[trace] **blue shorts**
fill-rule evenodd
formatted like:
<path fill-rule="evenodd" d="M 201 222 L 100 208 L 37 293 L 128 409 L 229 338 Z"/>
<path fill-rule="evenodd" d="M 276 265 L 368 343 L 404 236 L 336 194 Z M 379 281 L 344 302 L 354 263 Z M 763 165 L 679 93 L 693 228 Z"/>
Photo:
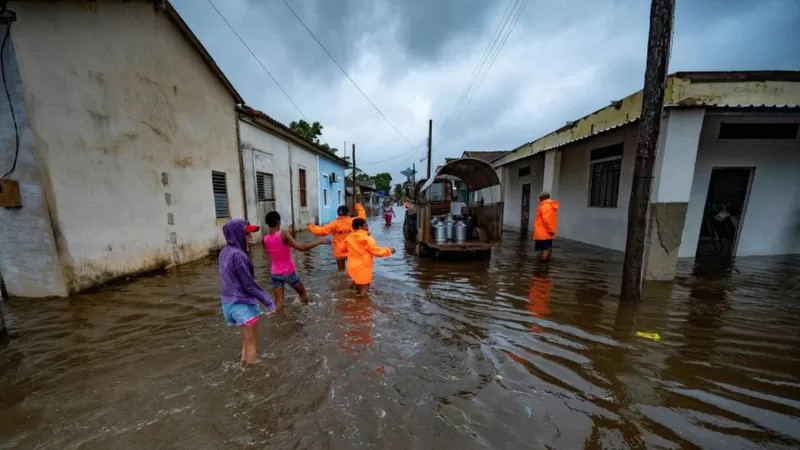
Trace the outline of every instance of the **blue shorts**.
<path fill-rule="evenodd" d="M 535 240 L 534 243 L 534 247 L 536 251 L 540 251 L 549 250 L 552 246 L 553 240 L 551 239 L 549 240 Z"/>
<path fill-rule="evenodd" d="M 296 272 L 293 272 L 288 274 L 271 274 L 271 286 L 276 289 L 283 288 L 287 284 L 293 288 L 302 282 Z"/>
<path fill-rule="evenodd" d="M 228 326 L 251 326 L 258 322 L 261 311 L 258 305 L 244 304 L 228 304 L 222 303 L 222 312 Z"/>

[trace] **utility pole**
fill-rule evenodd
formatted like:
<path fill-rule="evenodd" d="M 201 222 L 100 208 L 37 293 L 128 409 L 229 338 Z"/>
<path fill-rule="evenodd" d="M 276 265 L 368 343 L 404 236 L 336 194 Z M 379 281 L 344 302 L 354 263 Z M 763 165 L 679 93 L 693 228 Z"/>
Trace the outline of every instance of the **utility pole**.
<path fill-rule="evenodd" d="M 641 300 L 645 240 L 647 235 L 648 212 L 656 154 L 670 54 L 674 19 L 674 0 L 651 0 L 650 24 L 641 116 L 639 123 L 634 173 L 629 205 L 627 235 L 620 300 L 624 302 L 637 302 Z"/>
<path fill-rule="evenodd" d="M 429 119 L 428 141 L 427 144 L 427 179 L 431 179 L 431 167 L 432 145 L 432 119 Z"/>
<path fill-rule="evenodd" d="M 352 178 L 353 183 L 352 190 L 352 197 L 353 213 L 355 213 L 356 197 L 357 182 L 356 173 L 356 151 L 355 149 L 356 147 L 354 143 L 352 145 L 352 167 L 353 165 Z"/>
<path fill-rule="evenodd" d="M 416 175 L 415 163 L 412 162 L 412 183 L 411 190 L 412 204 L 416 204 Z"/>

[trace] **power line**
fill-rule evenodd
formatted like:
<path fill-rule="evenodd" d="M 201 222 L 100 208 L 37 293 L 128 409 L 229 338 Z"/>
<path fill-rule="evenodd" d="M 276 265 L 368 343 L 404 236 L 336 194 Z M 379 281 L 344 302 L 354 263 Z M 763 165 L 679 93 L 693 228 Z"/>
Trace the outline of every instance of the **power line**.
<path fill-rule="evenodd" d="M 529 0 L 522 0 L 522 2 L 517 4 L 522 5 L 513 13 L 514 17 L 503 37 L 501 42 L 492 56 L 492 58 L 475 87 L 470 96 L 465 103 L 455 120 L 458 120 L 466 109 L 474 96 L 480 88 L 485 78 L 488 74 L 497 58 L 501 52 L 508 38 L 515 27 L 515 26 L 526 6 Z"/>
<path fill-rule="evenodd" d="M 426 141 L 415 146 L 411 149 L 407 151 L 391 157 L 381 160 L 377 161 L 373 161 L 359 164 L 361 166 L 365 166 L 378 164 L 394 160 L 403 156 L 409 155 L 413 153 L 418 153 L 420 149 L 422 149 Z M 406 160 L 409 158 L 407 156 Z"/>
<path fill-rule="evenodd" d="M 462 101 L 466 98 L 468 93 L 472 88 L 479 75 L 480 71 L 484 66 L 491 49 L 496 45 L 497 38 L 501 29 L 505 28 L 510 18 L 510 14 L 509 13 L 516 0 L 510 0 L 508 5 L 492 37 L 468 80 L 468 82 L 463 89 L 447 116 L 442 122 L 442 129 L 449 123 L 451 118 L 456 109 Z"/>
<path fill-rule="evenodd" d="M 284 4 L 329 57 L 339 69 L 378 113 L 394 130 L 409 146 L 413 145 L 399 130 L 377 106 L 352 78 L 333 56 L 312 31 L 286 1 L 287 0 L 282 0 Z"/>
<path fill-rule="evenodd" d="M 247 50 L 260 66 L 272 80 L 284 95 L 305 120 L 308 122 L 309 120 L 299 107 L 293 100 L 277 80 L 265 66 L 240 35 L 215 5 L 211 0 L 207 0 L 208 2 L 216 12 Z M 321 136 L 319 138 L 324 144 L 329 145 Z"/>

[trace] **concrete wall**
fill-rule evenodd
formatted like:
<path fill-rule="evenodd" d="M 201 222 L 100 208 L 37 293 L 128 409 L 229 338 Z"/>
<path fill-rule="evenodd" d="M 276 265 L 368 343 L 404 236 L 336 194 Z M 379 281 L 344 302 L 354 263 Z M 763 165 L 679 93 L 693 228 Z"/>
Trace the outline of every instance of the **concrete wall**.
<path fill-rule="evenodd" d="M 504 229 L 520 232 L 521 219 L 522 191 L 523 184 L 531 183 L 531 205 L 529 215 L 529 228 L 532 228 L 538 202 L 538 195 L 542 188 L 544 164 L 544 154 L 540 153 L 531 157 L 520 160 L 503 167 L 502 176 L 503 180 L 504 220 Z M 527 167 L 531 168 L 530 175 L 519 177 L 519 170 Z M 531 230 L 526 230 L 529 235 Z"/>
<path fill-rule="evenodd" d="M 225 172 L 231 215 L 242 216 L 244 211 L 237 149 L 236 120 L 232 96 L 166 15 L 145 2 L 93 3 L 88 6 L 78 2 L 20 2 L 13 5 L 19 16 L 12 37 L 17 50 L 26 103 L 42 170 L 67 290 L 77 291 L 121 275 L 199 258 L 222 243 L 219 220 L 215 219 L 211 170 Z"/>
<path fill-rule="evenodd" d="M 240 140 L 244 173 L 245 191 L 247 206 L 247 219 L 250 223 L 264 226 L 264 217 L 266 213 L 257 200 L 256 171 L 273 175 L 275 203 L 274 208 L 281 215 L 283 224 L 288 227 L 291 223 L 291 204 L 289 174 L 289 142 L 245 121 L 239 120 Z"/>
<path fill-rule="evenodd" d="M 295 204 L 295 224 L 298 230 L 307 227 L 305 226 L 312 223 L 319 224 L 319 173 L 317 167 L 317 155 L 291 143 L 290 147 L 292 166 L 292 187 L 294 192 Z M 299 169 L 306 169 L 307 206 L 301 206 L 300 198 Z"/>
<path fill-rule="evenodd" d="M 7 178 L 19 182 L 23 207 L 19 209 L 0 208 L 0 279 L 4 280 L 9 295 L 16 296 L 24 295 L 33 297 L 62 296 L 67 294 L 55 241 L 53 225 L 50 218 L 47 195 L 37 159 L 35 143 L 23 97 L 23 89 L 14 50 L 16 29 L 12 29 L 12 38 L 7 41 L 2 57 L 8 86 L 19 135 L 15 137 L 15 129 L 10 106 L 5 95 L 0 95 L 0 177 L 12 168 L 17 143 L 19 147 L 16 168 Z"/>
<path fill-rule="evenodd" d="M 690 201 L 679 254 L 680 257 L 695 257 L 706 198 L 712 169 L 716 167 L 755 167 L 736 254 L 738 256 L 761 255 L 775 255 L 800 253 L 800 144 L 800 140 L 788 141 L 767 141 L 721 140 L 717 138 L 722 116 L 707 116 L 704 122 L 699 150 L 693 178 Z M 737 120 L 747 122 L 766 121 L 800 121 L 800 115 L 790 116 L 785 114 L 778 116 L 755 116 L 725 117 L 725 121 Z"/>
<path fill-rule="evenodd" d="M 553 198 L 560 202 L 558 236 L 624 252 L 627 229 L 627 215 L 633 171 L 636 141 L 636 127 L 616 131 L 565 147 L 562 152 L 558 186 L 558 191 Z M 591 150 L 615 144 L 624 141 L 623 159 L 617 208 L 603 208 L 589 207 L 590 177 L 590 156 Z"/>
<path fill-rule="evenodd" d="M 321 223 L 327 223 L 337 218 L 336 211 L 339 205 L 345 204 L 345 190 L 344 181 L 345 167 L 323 157 L 318 157 L 319 175 L 319 219 Z M 325 205 L 323 199 L 323 189 L 328 189 L 328 204 Z M 330 182 L 330 173 L 336 173 L 337 180 L 334 184 Z"/>

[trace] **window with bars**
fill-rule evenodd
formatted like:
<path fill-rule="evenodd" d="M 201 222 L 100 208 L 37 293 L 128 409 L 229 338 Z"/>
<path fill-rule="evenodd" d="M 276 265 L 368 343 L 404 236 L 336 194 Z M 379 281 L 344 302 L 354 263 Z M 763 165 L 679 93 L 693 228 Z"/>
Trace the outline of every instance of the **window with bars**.
<path fill-rule="evenodd" d="M 274 192 L 274 185 L 273 176 L 274 175 L 260 172 L 256 172 L 257 192 L 258 201 L 262 202 L 265 201 L 275 201 Z"/>
<path fill-rule="evenodd" d="M 212 171 L 212 183 L 216 218 L 230 218 L 230 214 L 227 184 L 226 173 L 224 172 Z"/>
<path fill-rule="evenodd" d="M 300 205 L 302 207 L 306 207 L 307 205 L 306 179 L 306 169 L 299 169 L 299 183 Z"/>
<path fill-rule="evenodd" d="M 342 191 L 340 190 L 338 190 L 337 201 L 337 205 L 342 205 Z"/>
<path fill-rule="evenodd" d="M 324 207 L 328 207 L 329 206 L 328 201 L 328 189 L 323 189 L 323 205 Z"/>
<path fill-rule="evenodd" d="M 620 178 L 622 162 L 622 157 L 624 145 L 621 143 L 598 149 L 592 150 L 590 158 L 591 163 L 590 182 L 590 191 L 589 206 L 603 208 L 616 208 L 618 203 Z"/>

